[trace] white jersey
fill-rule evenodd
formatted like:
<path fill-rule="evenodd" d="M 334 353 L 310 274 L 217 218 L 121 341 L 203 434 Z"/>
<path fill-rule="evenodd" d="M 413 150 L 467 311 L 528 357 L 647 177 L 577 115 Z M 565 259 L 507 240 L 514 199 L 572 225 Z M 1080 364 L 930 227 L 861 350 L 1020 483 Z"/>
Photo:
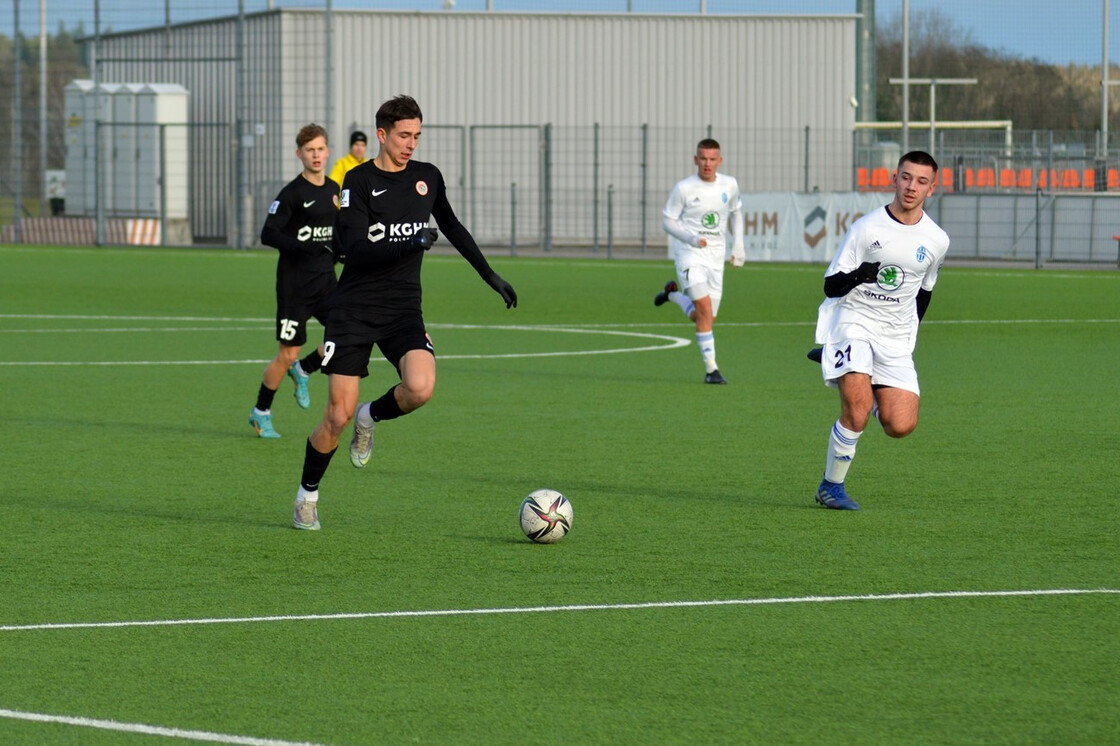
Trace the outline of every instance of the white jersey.
<path fill-rule="evenodd" d="M 728 175 L 716 173 L 714 182 L 706 182 L 694 174 L 678 182 L 671 191 L 662 215 L 662 225 L 669 237 L 670 256 L 676 259 L 682 251 L 695 252 L 721 266 L 728 254 L 726 235 L 731 232 L 738 250 L 742 252 L 741 202 L 737 179 Z M 707 244 L 704 248 L 699 247 L 700 239 L 705 239 Z"/>
<path fill-rule="evenodd" d="M 949 246 L 949 237 L 925 212 L 915 225 L 901 224 L 883 207 L 862 217 L 854 222 L 843 239 L 839 250 L 824 276 L 855 270 L 864 262 L 881 262 L 876 282 L 861 284 L 840 298 L 826 298 L 819 308 L 816 338 L 818 344 L 836 343 L 851 339 L 873 340 L 900 351 L 912 352 L 915 346 L 918 324 L 916 300 L 919 289 L 932 291 Z"/>

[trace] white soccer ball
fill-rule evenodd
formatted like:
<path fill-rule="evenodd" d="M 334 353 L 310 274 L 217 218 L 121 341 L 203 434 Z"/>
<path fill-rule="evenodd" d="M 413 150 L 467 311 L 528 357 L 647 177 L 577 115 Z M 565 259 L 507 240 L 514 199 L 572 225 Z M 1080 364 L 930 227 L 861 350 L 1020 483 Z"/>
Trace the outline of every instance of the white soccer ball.
<path fill-rule="evenodd" d="M 522 530 L 528 538 L 537 543 L 555 543 L 561 540 L 571 528 L 573 513 L 572 505 L 562 493 L 551 489 L 538 489 L 529 494 L 521 503 L 519 515 Z"/>

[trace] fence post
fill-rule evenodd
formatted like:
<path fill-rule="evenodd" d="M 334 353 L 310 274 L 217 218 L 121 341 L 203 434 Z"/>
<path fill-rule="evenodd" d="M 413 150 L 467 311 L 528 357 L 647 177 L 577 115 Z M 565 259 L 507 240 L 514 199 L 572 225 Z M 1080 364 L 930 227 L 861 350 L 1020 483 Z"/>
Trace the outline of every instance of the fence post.
<path fill-rule="evenodd" d="M 516 222 L 516 211 L 517 205 L 516 188 L 517 190 L 516 182 L 511 182 L 511 189 L 510 206 L 511 204 L 510 252 L 511 256 L 516 256 L 517 241 Z"/>
<path fill-rule="evenodd" d="M 613 258 L 613 183 L 607 187 L 607 255 L 608 259 Z"/>
<path fill-rule="evenodd" d="M 593 146 L 592 223 L 593 241 L 592 250 L 597 253 L 599 248 L 599 191 L 600 169 L 600 125 L 596 122 L 593 126 Z"/>
<path fill-rule="evenodd" d="M 1041 240 L 1041 221 L 1042 217 L 1041 212 L 1041 200 L 1042 190 L 1037 188 L 1035 206 L 1036 211 L 1035 218 L 1035 269 L 1041 269 Z"/>
<path fill-rule="evenodd" d="M 550 252 L 552 247 L 552 213 L 551 208 L 552 204 L 551 181 L 551 124 L 545 124 L 543 128 L 542 159 L 541 210 L 543 220 L 542 231 L 542 247 L 545 252 Z"/>
<path fill-rule="evenodd" d="M 649 130 L 648 123 L 641 125 L 641 151 L 640 174 L 640 221 L 641 253 L 645 253 L 647 246 L 647 222 L 648 202 L 647 198 L 648 180 L 648 134 Z"/>
<path fill-rule="evenodd" d="M 806 125 L 804 129 L 804 155 L 803 178 L 803 191 L 809 193 L 810 149 L 810 126 Z"/>

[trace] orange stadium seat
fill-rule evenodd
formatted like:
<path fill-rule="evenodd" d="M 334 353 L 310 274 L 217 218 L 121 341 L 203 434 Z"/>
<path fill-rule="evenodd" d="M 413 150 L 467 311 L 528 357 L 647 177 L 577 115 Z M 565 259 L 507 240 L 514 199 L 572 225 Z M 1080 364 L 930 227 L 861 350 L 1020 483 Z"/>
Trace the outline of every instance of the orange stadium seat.
<path fill-rule="evenodd" d="M 866 191 L 870 184 L 869 173 L 867 167 L 859 167 L 857 170 L 857 183 L 859 191 Z"/>
<path fill-rule="evenodd" d="M 1075 189 L 1081 187 L 1078 171 L 1074 169 L 1062 169 L 1060 185 L 1062 189 Z"/>
<path fill-rule="evenodd" d="M 1002 188 L 1011 188 L 1015 186 L 1015 173 L 1013 169 L 1007 168 L 1002 168 L 999 172 L 999 186 Z"/>
<path fill-rule="evenodd" d="M 1021 189 L 1032 189 L 1034 182 L 1033 171 L 1029 168 L 1023 168 L 1025 169 L 1020 169 L 1018 173 L 1016 186 Z"/>
<path fill-rule="evenodd" d="M 871 188 L 885 188 L 890 186 L 891 177 L 891 173 L 889 169 L 884 167 L 877 167 L 872 170 L 871 177 Z"/>
<path fill-rule="evenodd" d="M 1120 172 L 1116 169 L 1109 169 L 1107 173 L 1107 187 L 1109 190 L 1116 189 L 1120 189 Z"/>
<path fill-rule="evenodd" d="M 965 168 L 964 180 L 965 186 L 969 188 L 975 186 L 975 179 L 974 170 L 971 168 Z"/>
<path fill-rule="evenodd" d="M 940 170 L 940 184 L 942 189 L 946 191 L 953 191 L 953 173 L 951 168 L 945 168 Z"/>
<path fill-rule="evenodd" d="M 994 187 L 996 184 L 996 179 L 995 170 L 992 168 L 983 168 L 978 170 L 977 177 L 977 187 L 983 188 L 986 187 Z"/>
<path fill-rule="evenodd" d="M 1093 190 L 1095 182 L 1095 171 L 1092 169 L 1086 169 L 1083 174 L 1082 183 L 1085 190 Z"/>

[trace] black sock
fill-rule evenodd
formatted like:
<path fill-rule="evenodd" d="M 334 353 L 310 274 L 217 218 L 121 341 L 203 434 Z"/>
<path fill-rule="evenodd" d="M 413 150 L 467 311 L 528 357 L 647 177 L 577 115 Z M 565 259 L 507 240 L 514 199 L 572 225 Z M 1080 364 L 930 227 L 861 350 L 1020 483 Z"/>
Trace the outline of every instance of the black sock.
<path fill-rule="evenodd" d="M 301 367 L 306 374 L 310 374 L 320 370 L 323 360 L 323 356 L 319 354 L 318 350 L 316 347 L 312 352 L 299 361 Z"/>
<path fill-rule="evenodd" d="M 256 405 L 256 409 L 263 412 L 269 411 L 271 407 L 276 391 L 268 388 L 262 383 L 259 389 Z"/>
<path fill-rule="evenodd" d="M 395 398 L 394 394 L 396 386 L 392 386 L 381 398 L 370 403 L 370 414 L 375 422 L 394 419 L 403 415 L 404 413 L 400 408 Z"/>
<path fill-rule="evenodd" d="M 306 444 L 305 455 L 301 480 L 301 485 L 305 491 L 313 492 L 317 490 L 322 479 L 337 448 L 325 454 L 317 451 L 312 445 L 309 438 Z"/>

